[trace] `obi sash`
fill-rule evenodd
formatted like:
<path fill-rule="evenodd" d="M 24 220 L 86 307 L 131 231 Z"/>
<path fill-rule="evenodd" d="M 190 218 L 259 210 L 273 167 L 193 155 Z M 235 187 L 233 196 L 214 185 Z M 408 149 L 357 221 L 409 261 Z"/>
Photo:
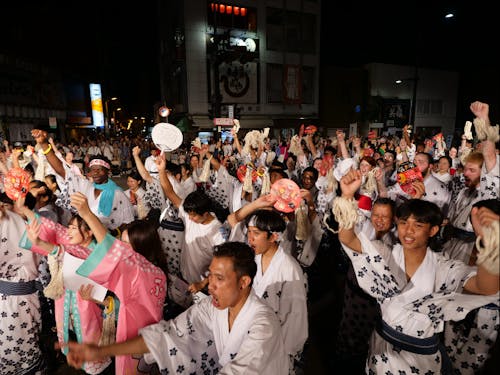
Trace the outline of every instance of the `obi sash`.
<path fill-rule="evenodd" d="M 12 282 L 0 280 L 0 294 L 9 295 L 27 295 L 35 293 L 39 289 L 42 287 L 37 288 L 37 281 L 33 280 L 26 282 Z"/>

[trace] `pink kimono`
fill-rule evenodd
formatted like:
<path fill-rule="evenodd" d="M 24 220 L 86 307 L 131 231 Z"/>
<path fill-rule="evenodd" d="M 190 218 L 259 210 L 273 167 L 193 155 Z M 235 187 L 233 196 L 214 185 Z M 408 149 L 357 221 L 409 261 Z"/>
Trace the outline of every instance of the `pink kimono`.
<path fill-rule="evenodd" d="M 80 298 L 79 293 L 66 289 L 63 295 L 55 301 L 55 319 L 56 323 L 58 340 L 61 344 L 68 341 L 69 337 L 68 333 L 70 327 L 75 332 L 78 342 L 85 342 L 98 343 L 101 335 L 102 327 L 102 313 L 100 307 L 94 303 Z M 80 246 L 70 245 L 67 235 L 67 228 L 48 219 L 39 216 L 38 219 L 41 223 L 40 239 L 55 245 L 60 245 L 57 257 L 61 262 L 65 251 L 72 255 L 81 259 L 85 259 L 93 249 Z M 84 371 L 89 374 L 100 374 L 112 361 L 108 358 L 100 361 L 86 362 L 83 367 Z M 47 256 L 48 252 L 40 247 L 32 245 L 24 234 L 20 246 L 42 255 Z M 67 349 L 63 349 L 63 353 L 67 354 Z"/>
<path fill-rule="evenodd" d="M 145 258 L 133 250 L 130 245 L 119 240 L 107 233 L 104 240 L 96 246 L 94 250 L 77 270 L 78 274 L 87 277 L 114 292 L 120 301 L 116 338 L 116 342 L 121 342 L 138 335 L 138 330 L 146 326 L 161 321 L 166 293 L 166 277 L 163 271 L 151 263 Z M 137 374 L 138 359 L 134 359 L 130 356 L 116 356 L 116 374 L 122 375 Z"/>

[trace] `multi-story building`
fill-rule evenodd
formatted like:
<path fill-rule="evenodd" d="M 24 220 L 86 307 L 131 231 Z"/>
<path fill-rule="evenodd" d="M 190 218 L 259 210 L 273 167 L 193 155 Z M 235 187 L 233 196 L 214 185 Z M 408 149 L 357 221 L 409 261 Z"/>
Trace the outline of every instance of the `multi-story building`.
<path fill-rule="evenodd" d="M 239 116 L 242 128 L 259 128 L 271 126 L 275 129 L 296 129 L 302 123 L 318 123 L 319 85 L 320 19 L 320 0 L 260 0 L 256 1 L 242 0 L 218 2 L 202 0 L 182 1 L 173 7 L 159 10 L 176 14 L 172 19 L 173 25 L 164 25 L 162 29 L 162 76 L 164 100 L 179 112 L 185 112 L 199 129 L 214 130 L 214 118 Z"/>

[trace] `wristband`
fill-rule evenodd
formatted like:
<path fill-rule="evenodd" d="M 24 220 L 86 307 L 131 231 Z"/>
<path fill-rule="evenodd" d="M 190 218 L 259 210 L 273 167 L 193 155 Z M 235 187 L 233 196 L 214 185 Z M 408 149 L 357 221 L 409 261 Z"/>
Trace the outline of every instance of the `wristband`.
<path fill-rule="evenodd" d="M 52 150 L 52 146 L 50 143 L 48 147 L 46 150 L 42 150 L 42 152 L 45 156 L 46 155 Z"/>

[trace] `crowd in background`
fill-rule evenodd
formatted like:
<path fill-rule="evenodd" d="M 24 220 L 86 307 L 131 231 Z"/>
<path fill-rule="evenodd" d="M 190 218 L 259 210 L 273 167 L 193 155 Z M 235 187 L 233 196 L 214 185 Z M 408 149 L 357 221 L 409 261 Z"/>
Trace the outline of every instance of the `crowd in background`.
<path fill-rule="evenodd" d="M 174 152 L 162 153 L 152 140 L 140 137 L 115 139 L 83 137 L 65 144 L 52 139 L 45 129 L 32 129 L 33 142 L 25 144 L 5 142 L 0 157 L 2 180 L 0 280 L 0 374 L 50 373 L 64 356 L 51 348 L 57 340 L 69 363 L 90 374 L 175 372 L 291 374 L 307 372 L 312 306 L 331 294 L 335 296 L 334 332 L 326 349 L 329 369 L 386 374 L 476 373 L 490 369 L 498 351 L 499 311 L 498 229 L 500 185 L 498 127 L 490 123 L 488 103 L 471 103 L 472 122 L 465 125 L 461 140 L 447 144 L 442 133 L 423 140 L 407 124 L 398 135 L 350 135 L 338 130 L 333 138 L 320 134 L 315 126 L 302 126 L 286 139 L 274 138 L 267 129 L 242 131 L 237 119 L 229 137 L 204 143 L 198 138 L 188 139 Z M 112 178 L 126 176 L 128 189 L 123 191 Z M 78 276 L 86 279 L 76 288 L 70 283 Z M 229 272 L 223 259 L 231 260 Z"/>

